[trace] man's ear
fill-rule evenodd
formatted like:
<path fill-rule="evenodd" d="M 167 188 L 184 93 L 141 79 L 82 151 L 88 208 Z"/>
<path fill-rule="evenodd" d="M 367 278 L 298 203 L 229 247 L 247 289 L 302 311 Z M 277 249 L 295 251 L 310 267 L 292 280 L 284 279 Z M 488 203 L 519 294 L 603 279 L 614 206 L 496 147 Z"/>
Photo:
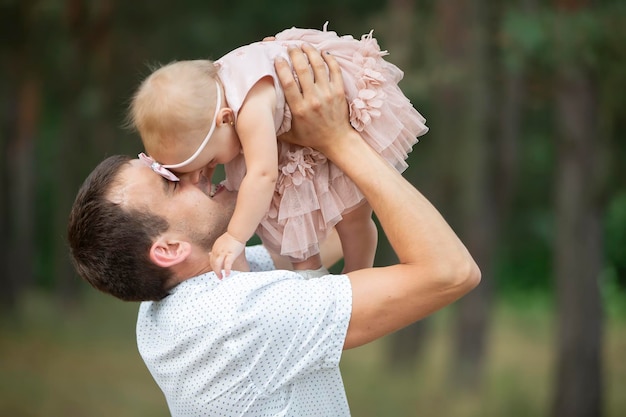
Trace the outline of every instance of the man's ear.
<path fill-rule="evenodd" d="M 150 250 L 150 258 L 152 262 L 161 267 L 166 268 L 176 265 L 184 261 L 188 257 L 191 252 L 191 246 L 189 242 L 173 239 L 169 239 L 164 236 L 160 236 L 153 244 Z"/>

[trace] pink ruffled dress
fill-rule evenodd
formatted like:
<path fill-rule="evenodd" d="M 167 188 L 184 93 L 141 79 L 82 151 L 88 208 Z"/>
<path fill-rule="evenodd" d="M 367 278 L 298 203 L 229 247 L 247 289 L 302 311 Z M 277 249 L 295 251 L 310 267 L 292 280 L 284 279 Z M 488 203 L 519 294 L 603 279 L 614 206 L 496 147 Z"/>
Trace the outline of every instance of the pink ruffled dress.
<path fill-rule="evenodd" d="M 289 131 L 291 124 L 291 116 L 274 69 L 274 60 L 278 55 L 288 59 L 287 48 L 305 42 L 320 50 L 330 52 L 339 64 L 342 70 L 351 123 L 367 142 L 401 173 L 407 168 L 406 159 L 418 137 L 426 133 L 425 119 L 414 108 L 397 85 L 404 75 L 400 68 L 382 59 L 388 53 L 381 50 L 371 32 L 358 40 L 350 36 L 339 36 L 324 25 L 323 30 L 290 28 L 276 35 L 276 40 L 271 42 L 258 42 L 238 48 L 216 61 L 219 77 L 224 85 L 227 104 L 237 114 L 251 87 L 263 77 L 273 76 L 277 94 L 277 107 L 275 113 L 276 135 Z M 312 149 L 279 142 L 279 176 L 270 208 L 257 229 L 257 234 L 268 248 L 296 260 L 302 260 L 319 253 L 319 243 L 325 239 L 329 231 L 342 219 L 342 215 L 364 203 L 364 196 L 352 181 L 321 153 Z M 245 160 L 240 156 L 225 166 L 226 188 L 233 190 L 238 189 L 245 174 Z"/>

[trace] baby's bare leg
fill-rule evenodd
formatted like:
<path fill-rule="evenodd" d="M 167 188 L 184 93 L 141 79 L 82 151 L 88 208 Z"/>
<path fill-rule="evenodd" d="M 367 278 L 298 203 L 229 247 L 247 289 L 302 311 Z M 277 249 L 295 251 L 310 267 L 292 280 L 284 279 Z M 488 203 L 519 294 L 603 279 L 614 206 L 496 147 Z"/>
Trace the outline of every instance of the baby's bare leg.
<path fill-rule="evenodd" d="M 294 271 L 298 273 L 306 279 L 317 278 L 328 274 L 328 270 L 322 266 L 321 257 L 319 254 L 317 254 L 303 261 L 298 261 L 292 262 L 293 267 Z"/>
<path fill-rule="evenodd" d="M 378 234 L 376 226 L 372 218 L 372 210 L 369 204 L 365 203 L 343 216 L 343 219 L 336 225 L 336 229 L 340 237 L 344 256 L 344 273 L 361 269 L 372 267 L 378 240 Z"/>

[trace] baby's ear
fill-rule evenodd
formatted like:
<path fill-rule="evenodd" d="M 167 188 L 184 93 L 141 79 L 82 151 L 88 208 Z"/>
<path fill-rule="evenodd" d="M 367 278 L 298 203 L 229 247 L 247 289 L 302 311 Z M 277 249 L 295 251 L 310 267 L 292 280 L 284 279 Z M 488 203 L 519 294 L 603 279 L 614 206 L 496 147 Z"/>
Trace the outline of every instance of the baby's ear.
<path fill-rule="evenodd" d="M 216 123 L 218 126 L 221 125 L 227 124 L 231 125 L 231 126 L 235 124 L 235 118 L 234 113 L 232 109 L 227 107 L 221 108 L 218 114 Z"/>
<path fill-rule="evenodd" d="M 184 261 L 188 257 L 191 252 L 191 246 L 189 242 L 173 239 L 169 239 L 164 236 L 160 236 L 153 244 L 150 250 L 150 258 L 152 262 L 161 267 L 166 268 L 176 265 Z"/>

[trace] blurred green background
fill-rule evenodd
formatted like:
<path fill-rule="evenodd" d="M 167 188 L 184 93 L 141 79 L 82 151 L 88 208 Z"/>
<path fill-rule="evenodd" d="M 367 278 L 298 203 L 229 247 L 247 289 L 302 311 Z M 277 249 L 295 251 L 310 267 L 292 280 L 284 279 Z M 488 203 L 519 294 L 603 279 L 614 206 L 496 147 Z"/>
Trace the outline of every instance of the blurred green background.
<path fill-rule="evenodd" d="M 2 108 L 0 163 L 0 312 L 0 416 L 167 416 L 165 400 L 137 354 L 133 331 L 138 304 L 124 303 L 95 292 L 77 278 L 68 260 L 65 234 L 68 212 L 78 187 L 95 164 L 110 154 L 141 152 L 140 139 L 121 128 L 130 95 L 152 64 L 192 58 L 217 58 L 230 50 L 293 26 L 319 28 L 328 20 L 330 30 L 357 37 L 372 30 L 391 61 L 406 71 L 401 86 L 432 130 L 414 147 L 405 176 L 435 203 L 478 260 L 484 277 L 480 286 L 469 296 L 424 321 L 370 345 L 345 352 L 341 366 L 353 416 L 511 416 L 614 417 L 626 415 L 626 205 L 626 94 L 626 4 L 617 0 L 457 0 L 316 0 L 168 1 L 0 0 L 0 101 Z M 394 255 L 382 236 L 377 265 L 394 263 Z"/>

